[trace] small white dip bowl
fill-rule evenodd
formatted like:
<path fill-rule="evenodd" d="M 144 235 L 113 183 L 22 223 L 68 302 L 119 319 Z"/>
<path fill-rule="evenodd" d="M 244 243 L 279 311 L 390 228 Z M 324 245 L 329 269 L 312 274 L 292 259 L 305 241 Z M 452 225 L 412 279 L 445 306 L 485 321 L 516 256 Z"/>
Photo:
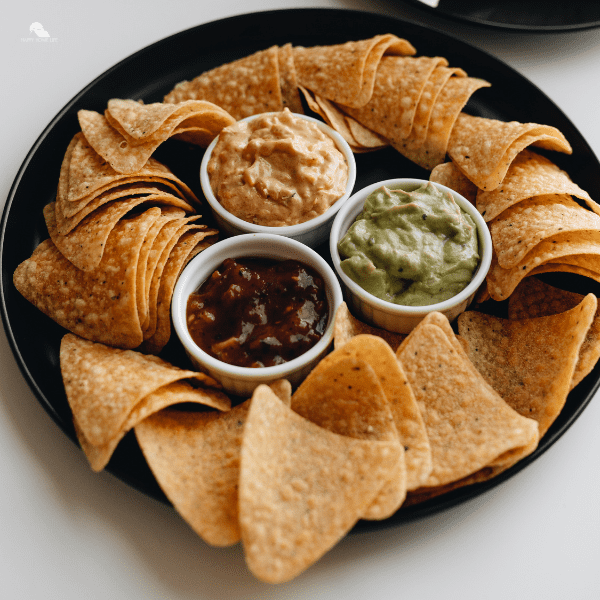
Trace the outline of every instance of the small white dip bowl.
<path fill-rule="evenodd" d="M 334 272 L 321 256 L 305 245 L 292 239 L 272 234 L 248 234 L 234 237 L 218 242 L 200 253 L 186 266 L 175 287 L 171 306 L 174 328 L 190 359 L 196 368 L 208 374 L 221 383 L 225 391 L 240 396 L 249 396 L 260 383 L 268 383 L 283 378 L 288 379 L 293 386 L 301 381 L 327 352 L 332 342 L 335 311 L 343 299 L 341 288 Z M 242 367 L 225 363 L 211 356 L 198 347 L 188 332 L 186 314 L 188 298 L 222 263 L 227 258 L 242 258 L 295 259 L 315 269 L 323 277 L 329 309 L 329 319 L 325 333 L 315 346 L 300 356 L 284 364 L 261 368 Z"/>
<path fill-rule="evenodd" d="M 425 306 L 408 306 L 391 303 L 376 297 L 365 290 L 347 276 L 340 266 L 341 260 L 338 250 L 338 244 L 363 208 L 366 198 L 374 191 L 383 186 L 406 191 L 412 191 L 424 184 L 431 183 L 426 180 L 403 178 L 397 178 L 375 183 L 355 193 L 338 212 L 331 229 L 330 248 L 333 265 L 345 289 L 348 303 L 354 314 L 371 324 L 389 331 L 408 334 L 429 313 L 435 311 L 441 312 L 451 321 L 464 311 L 472 301 L 478 288 L 484 281 L 491 264 L 492 252 L 492 241 L 488 227 L 476 208 L 460 194 L 441 184 L 433 183 L 438 189 L 450 192 L 459 206 L 472 217 L 477 227 L 480 256 L 480 261 L 472 280 L 460 293 L 445 301 Z"/>
<path fill-rule="evenodd" d="M 223 207 L 213 192 L 208 173 L 208 164 L 214 148 L 219 138 L 215 138 L 205 152 L 200 168 L 200 181 L 203 192 L 219 228 L 224 235 L 231 236 L 249 233 L 259 233 L 276 234 L 294 239 L 314 248 L 327 242 L 331 225 L 338 211 L 351 195 L 353 190 L 356 178 L 356 164 L 353 152 L 347 142 L 335 131 L 320 120 L 301 114 L 293 113 L 295 117 L 301 118 L 313 122 L 326 134 L 331 137 L 343 155 L 348 165 L 348 179 L 344 193 L 327 211 L 315 218 L 300 224 L 286 226 L 272 227 L 255 224 L 245 221 L 234 215 Z M 272 113 L 263 113 L 244 118 L 242 122 L 256 119 Z"/>

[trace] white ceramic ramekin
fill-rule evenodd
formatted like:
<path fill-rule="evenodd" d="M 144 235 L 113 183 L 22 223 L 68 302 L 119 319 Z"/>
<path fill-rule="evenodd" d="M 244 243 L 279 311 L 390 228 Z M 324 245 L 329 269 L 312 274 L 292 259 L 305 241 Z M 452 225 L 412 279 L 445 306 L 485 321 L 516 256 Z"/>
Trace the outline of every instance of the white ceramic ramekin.
<path fill-rule="evenodd" d="M 476 208 L 460 194 L 443 185 L 434 183 L 437 188 L 451 193 L 458 205 L 472 217 L 477 227 L 480 255 L 480 263 L 469 285 L 455 296 L 442 302 L 425 306 L 403 306 L 382 300 L 372 295 L 347 276 L 340 266 L 341 260 L 338 250 L 338 243 L 345 234 L 363 208 L 366 198 L 374 191 L 383 186 L 412 191 L 426 183 L 432 183 L 425 180 L 401 178 L 382 181 L 371 185 L 355 193 L 344 205 L 338 213 L 331 228 L 330 249 L 334 267 L 345 289 L 348 303 L 355 315 L 376 326 L 393 332 L 408 333 L 429 313 L 435 311 L 441 312 L 451 321 L 464 311 L 472 301 L 477 290 L 484 281 L 491 264 L 492 252 L 492 242 L 488 227 Z"/>
<path fill-rule="evenodd" d="M 282 235 L 299 241 L 313 248 L 327 242 L 331 225 L 338 211 L 350 196 L 353 190 L 356 178 L 356 164 L 353 152 L 347 142 L 329 126 L 317 119 L 301 114 L 294 113 L 294 116 L 313 122 L 326 134 L 333 139 L 338 149 L 342 152 L 348 165 L 348 179 L 344 193 L 326 212 L 311 220 L 295 225 L 276 227 L 272 227 L 250 223 L 237 217 L 225 209 L 214 195 L 211 187 L 207 169 L 212 152 L 218 140 L 218 137 L 210 144 L 205 152 L 200 169 L 200 181 L 203 192 L 219 228 L 224 235 L 231 236 L 249 233 L 262 233 Z M 247 121 L 262 117 L 269 113 L 264 113 L 241 119 Z"/>
<path fill-rule="evenodd" d="M 334 315 L 343 298 L 341 288 L 334 272 L 321 256 L 305 245 L 287 237 L 270 234 L 247 234 L 226 239 L 211 246 L 199 254 L 187 265 L 176 284 L 171 305 L 174 328 L 190 359 L 196 368 L 210 375 L 222 384 L 225 391 L 240 396 L 250 396 L 256 386 L 283 378 L 288 379 L 292 385 L 299 383 L 328 351 L 333 338 Z M 323 278 L 329 307 L 329 320 L 325 333 L 318 343 L 302 355 L 284 364 L 261 368 L 241 367 L 225 363 L 211 356 L 199 348 L 191 338 L 186 323 L 186 310 L 188 297 L 217 269 L 226 258 L 238 258 L 242 257 L 267 258 L 282 260 L 293 259 L 313 267 Z"/>

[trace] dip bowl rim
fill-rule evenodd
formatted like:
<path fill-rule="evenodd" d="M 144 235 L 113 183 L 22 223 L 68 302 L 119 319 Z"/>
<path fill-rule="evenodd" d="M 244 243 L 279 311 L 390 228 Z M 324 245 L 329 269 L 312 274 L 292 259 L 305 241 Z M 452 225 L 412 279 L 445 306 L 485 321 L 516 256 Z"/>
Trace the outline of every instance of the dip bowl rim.
<path fill-rule="evenodd" d="M 210 184 L 210 179 L 208 173 L 208 163 L 220 136 L 216 136 L 207 148 L 202 159 L 200 167 L 200 183 L 204 196 L 212 211 L 222 220 L 228 223 L 232 228 L 248 233 L 274 234 L 294 238 L 309 234 L 313 230 L 326 225 L 329 221 L 333 221 L 336 214 L 352 194 L 356 180 L 357 172 L 356 162 L 353 151 L 347 141 L 336 131 L 322 120 L 300 113 L 291 112 L 293 116 L 315 123 L 319 128 L 331 138 L 342 153 L 348 166 L 348 177 L 344 193 L 323 213 L 314 218 L 299 224 L 283 226 L 268 226 L 251 223 L 240 218 L 224 208 L 215 195 Z M 279 114 L 283 111 L 269 111 L 240 119 L 236 122 L 247 122 L 271 115 Z M 311 247 L 317 243 L 310 243 Z"/>
<path fill-rule="evenodd" d="M 373 183 L 355 192 L 337 214 L 331 229 L 330 244 L 330 251 L 333 265 L 337 274 L 347 291 L 374 309 L 392 316 L 421 318 L 432 312 L 442 312 L 449 311 L 462 303 L 468 303 L 485 280 L 491 265 L 493 251 L 491 234 L 485 221 L 474 205 L 458 192 L 442 184 L 428 180 L 413 178 L 393 178 Z M 412 306 L 396 304 L 379 298 L 367 291 L 350 278 L 341 268 L 341 259 L 337 247 L 339 242 L 361 210 L 368 195 L 383 186 L 399 188 L 404 186 L 412 190 L 428 183 L 442 190 L 451 193 L 458 205 L 473 218 L 477 228 L 480 252 L 479 264 L 470 282 L 461 292 L 446 300 L 433 304 L 421 306 Z"/>
<path fill-rule="evenodd" d="M 295 240 L 274 234 L 244 234 L 219 241 L 204 250 L 191 260 L 182 272 L 175 287 L 171 303 L 171 312 L 175 331 L 186 352 L 193 363 L 221 383 L 224 389 L 235 394 L 249 393 L 261 383 L 267 383 L 284 378 L 293 378 L 294 374 L 313 366 L 328 350 L 333 341 L 335 314 L 343 299 L 342 290 L 335 273 L 322 256 L 307 246 Z M 323 277 L 328 304 L 329 318 L 326 330 L 320 340 L 309 350 L 292 360 L 280 365 L 258 368 L 244 367 L 226 363 L 210 355 L 200 348 L 192 339 L 186 324 L 186 310 L 188 298 L 226 258 L 243 258 L 272 258 L 280 260 L 293 258 L 311 266 Z"/>

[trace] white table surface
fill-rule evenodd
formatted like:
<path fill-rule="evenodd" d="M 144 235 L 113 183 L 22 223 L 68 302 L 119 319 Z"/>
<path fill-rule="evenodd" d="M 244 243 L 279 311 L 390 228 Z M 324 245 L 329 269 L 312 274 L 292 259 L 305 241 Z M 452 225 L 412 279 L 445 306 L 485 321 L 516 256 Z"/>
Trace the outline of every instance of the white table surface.
<path fill-rule="evenodd" d="M 367 598 L 583 600 L 600 598 L 600 402 L 597 397 L 558 443 L 525 470 L 487 494 L 441 514 L 382 531 L 349 536 L 300 577 L 285 585 L 269 586 L 256 581 L 246 569 L 240 545 L 221 550 L 206 546 L 170 508 L 137 492 L 107 473 L 93 474 L 80 450 L 67 439 L 41 408 L 21 375 L 2 330 L 0 343 L 0 599 L 108 600 L 321 598 L 347 600 Z M 0 200 L 3 204 L 22 160 L 48 122 L 86 84 L 122 58 L 157 40 L 197 24 L 249 11 L 312 6 L 359 9 L 416 19 L 461 38 L 509 63 L 541 88 L 564 111 L 600 156 L 600 30 L 536 35 L 500 32 L 444 21 L 397 1 L 328 0 L 317 2 L 274 0 L 174 0 L 170 2 L 109 0 L 103 2 L 22 0 L 3 7 L 0 41 L 0 157 Z M 33 21 L 41 22 L 54 41 L 46 44 L 23 42 Z M 600 201 L 600 184 L 587 192 Z"/>

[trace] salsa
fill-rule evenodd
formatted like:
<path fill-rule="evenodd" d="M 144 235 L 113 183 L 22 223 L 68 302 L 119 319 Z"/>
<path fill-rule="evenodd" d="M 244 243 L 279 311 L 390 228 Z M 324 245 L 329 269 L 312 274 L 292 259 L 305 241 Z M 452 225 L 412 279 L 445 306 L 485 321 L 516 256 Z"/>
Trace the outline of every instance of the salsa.
<path fill-rule="evenodd" d="M 430 182 L 413 191 L 407 192 L 382 186 L 367 197 L 363 209 L 338 245 L 342 270 L 353 280 L 368 292 L 379 298 L 399 305 L 426 306 L 447 300 L 462 291 L 470 282 L 479 262 L 478 240 L 476 226 L 472 218 L 456 203 L 451 194 L 442 191 Z"/>
<path fill-rule="evenodd" d="M 320 340 L 327 326 L 329 312 L 323 279 L 314 269 L 296 260 L 278 260 L 249 258 L 226 259 L 187 301 L 187 327 L 194 342 L 208 354 L 226 363 L 246 367 L 265 367 L 279 365 L 294 359 L 307 351 Z"/>

